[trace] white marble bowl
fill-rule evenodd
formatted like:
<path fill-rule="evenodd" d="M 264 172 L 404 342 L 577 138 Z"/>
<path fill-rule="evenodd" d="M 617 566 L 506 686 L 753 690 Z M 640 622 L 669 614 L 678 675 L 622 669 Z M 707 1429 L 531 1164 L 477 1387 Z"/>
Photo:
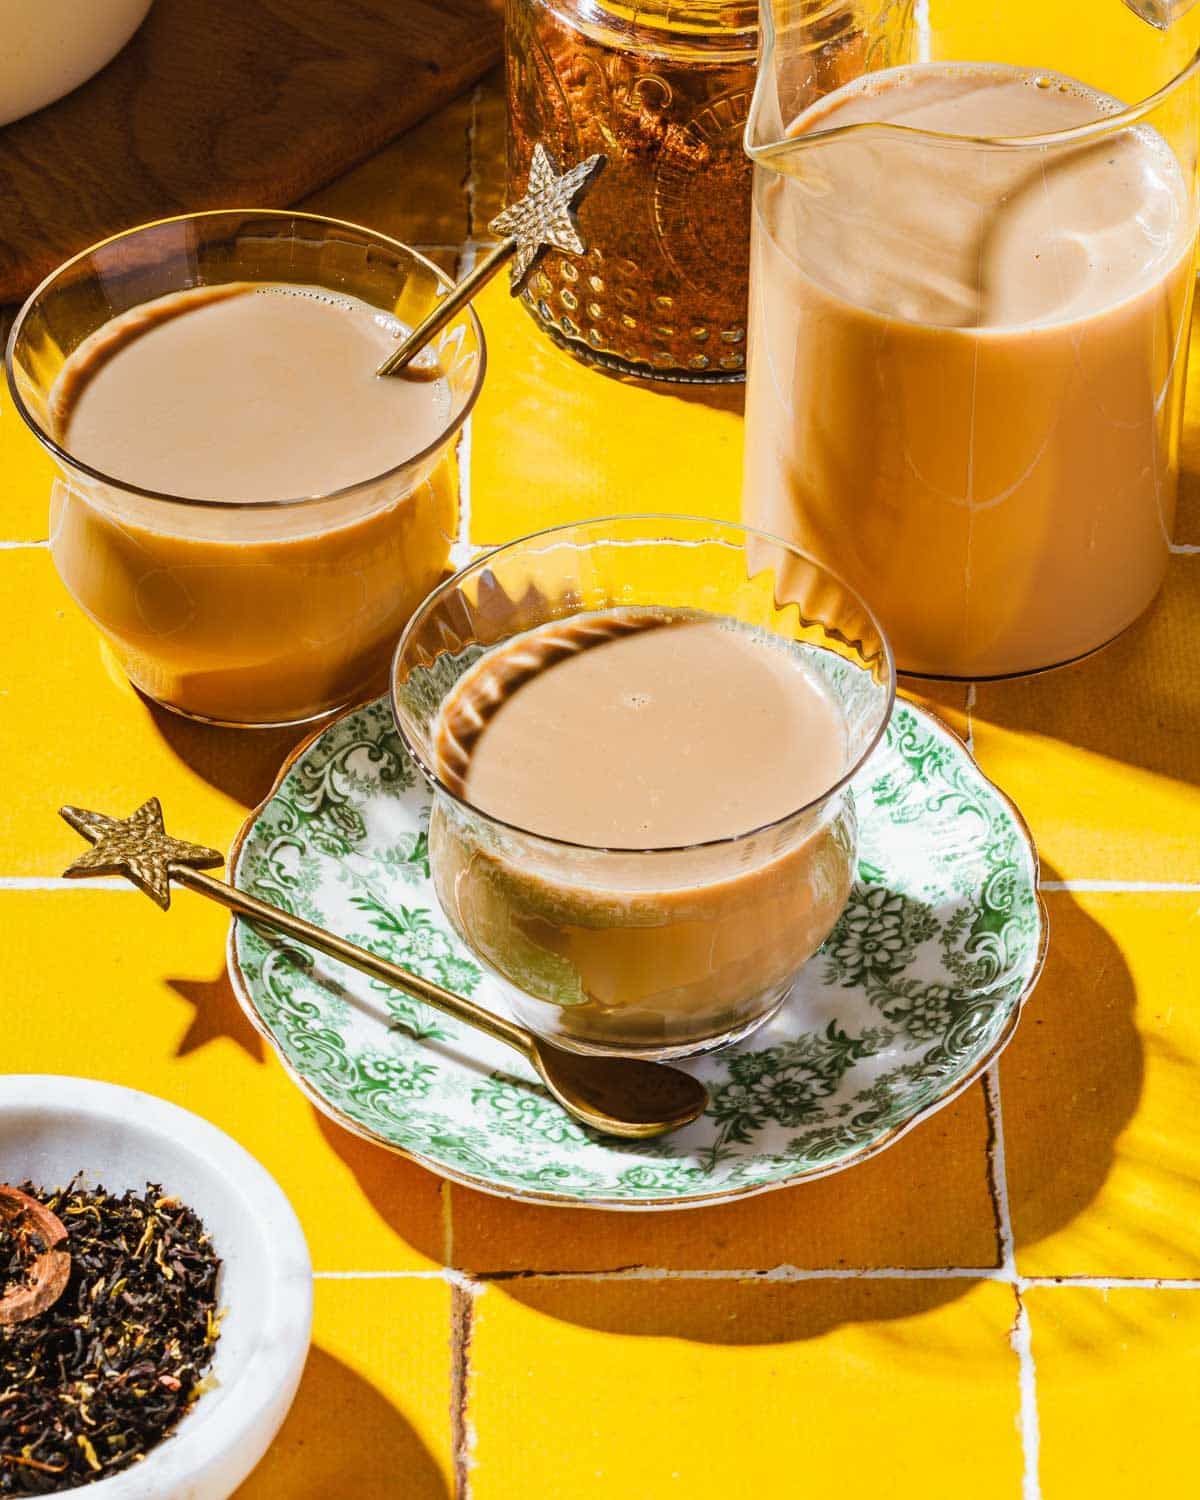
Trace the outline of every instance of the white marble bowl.
<path fill-rule="evenodd" d="M 226 1312 L 212 1368 L 217 1384 L 200 1398 L 175 1431 L 137 1465 L 84 1488 L 89 1500 L 226 1500 L 258 1462 L 276 1434 L 294 1398 L 309 1347 L 312 1298 L 311 1261 L 298 1219 L 278 1185 L 243 1148 L 199 1117 L 144 1093 L 95 1081 L 60 1076 L 14 1075 L 0 1078 L 0 1181 L 56 1187 L 81 1171 L 86 1185 L 121 1191 L 157 1183 L 194 1209 L 207 1227 L 223 1263 L 218 1300 Z"/>

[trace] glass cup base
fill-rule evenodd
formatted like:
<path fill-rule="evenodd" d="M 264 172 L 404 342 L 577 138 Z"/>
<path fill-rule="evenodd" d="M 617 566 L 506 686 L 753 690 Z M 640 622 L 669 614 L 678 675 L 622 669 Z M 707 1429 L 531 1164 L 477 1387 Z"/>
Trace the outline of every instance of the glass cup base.
<path fill-rule="evenodd" d="M 640 1045 L 600 1044 L 561 1034 L 552 1035 L 530 1024 L 528 1014 L 523 1014 L 520 1000 L 513 1007 L 514 1017 L 542 1039 L 565 1051 L 591 1056 L 624 1057 L 659 1062 L 701 1057 L 737 1045 L 774 1018 L 788 998 L 795 983 L 795 976 L 768 994 L 764 1009 L 733 1030 L 724 1030 L 711 1036 L 672 1044 L 654 1045 Z"/>
<path fill-rule="evenodd" d="M 357 702 L 361 694 L 351 696 L 328 708 L 296 717 L 265 721 L 247 721 L 209 716 L 178 706 L 147 691 L 126 673 L 127 680 L 137 693 L 150 705 L 163 710 L 180 719 L 213 727 L 243 730 L 277 730 L 298 728 L 321 723 L 342 712 Z"/>
<path fill-rule="evenodd" d="M 1151 600 L 1129 621 L 1103 640 L 1078 653 L 1058 660 L 1005 672 L 979 673 L 970 675 L 910 669 L 897 662 L 897 675 L 918 681 L 952 683 L 993 683 L 1018 681 L 1040 677 L 1086 662 L 1108 650 L 1130 633 L 1151 613 L 1162 586 Z"/>

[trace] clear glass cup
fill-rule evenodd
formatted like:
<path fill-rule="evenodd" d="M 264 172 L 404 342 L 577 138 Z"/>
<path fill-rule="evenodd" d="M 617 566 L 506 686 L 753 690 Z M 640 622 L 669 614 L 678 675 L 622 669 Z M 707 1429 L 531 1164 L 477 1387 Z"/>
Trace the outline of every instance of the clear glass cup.
<path fill-rule="evenodd" d="M 1158 30 L 1120 0 L 1016 0 L 1004 6 L 913 5 L 905 0 L 772 0 L 762 8 L 764 43 L 746 142 L 755 170 L 743 520 L 791 539 L 869 593 L 904 672 L 973 679 L 1034 672 L 1081 658 L 1116 637 L 1152 603 L 1166 571 L 1175 512 L 1195 265 L 1200 9 L 1170 7 L 1178 24 Z M 1048 105 L 1069 94 L 1077 124 L 1030 133 L 1022 117 L 1002 136 L 949 131 L 870 121 L 840 122 L 837 110 L 865 73 L 878 94 L 908 82 L 922 63 L 976 77 L 996 64 L 1021 69 Z M 842 18 L 845 69 L 834 78 L 813 70 L 816 14 L 824 28 Z M 1165 22 L 1168 7 L 1137 5 Z"/>
<path fill-rule="evenodd" d="M 420 453 L 397 450 L 395 466 L 339 491 L 249 502 L 187 498 L 148 490 L 80 462 L 56 433 L 51 414 L 54 382 L 70 354 L 108 320 L 154 299 L 195 287 L 245 281 L 317 287 L 359 299 L 412 326 L 444 294 L 450 279 L 416 251 L 371 230 L 313 214 L 251 210 L 201 213 L 142 226 L 108 240 L 69 260 L 32 294 L 14 323 L 7 351 L 8 382 L 17 410 L 60 468 L 51 499 L 50 549 L 65 586 L 107 640 L 134 686 L 161 705 L 192 718 L 238 726 L 263 726 L 315 719 L 352 701 L 385 667 L 411 611 L 446 572 L 458 514 L 457 435 L 479 392 L 486 367 L 482 329 L 470 310 L 450 324 L 434 343 L 451 390 L 451 410 L 437 440 Z"/>
<path fill-rule="evenodd" d="M 528 537 L 482 556 L 435 591 L 414 615 L 402 637 L 393 666 L 393 707 L 401 736 L 434 790 L 429 840 L 434 882 L 443 908 L 460 937 L 504 984 L 515 1015 L 537 1033 L 573 1050 L 664 1058 L 711 1050 L 749 1034 L 783 1003 L 799 970 L 832 929 L 850 890 L 858 829 L 849 784 L 883 734 L 895 695 L 891 650 L 866 604 L 833 574 L 785 542 L 735 525 L 703 518 L 638 516 L 575 523 Z M 619 606 L 694 610 L 744 623 L 788 642 L 823 682 L 846 720 L 844 773 L 818 797 L 767 826 L 688 847 L 637 849 L 596 848 L 540 836 L 482 811 L 450 786 L 434 749 L 439 713 L 459 677 L 487 650 L 542 624 Z"/>

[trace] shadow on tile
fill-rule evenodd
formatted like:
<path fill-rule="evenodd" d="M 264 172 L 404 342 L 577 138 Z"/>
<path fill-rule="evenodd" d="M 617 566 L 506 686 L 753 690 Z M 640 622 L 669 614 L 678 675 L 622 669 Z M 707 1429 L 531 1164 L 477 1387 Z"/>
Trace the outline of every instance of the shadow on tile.
<path fill-rule="evenodd" d="M 362 1138 L 330 1120 L 323 1112 L 314 1108 L 314 1117 L 326 1142 L 353 1174 L 359 1188 L 381 1218 L 416 1251 L 434 1262 L 444 1262 L 445 1240 L 440 1202 L 449 1185 L 431 1172 L 397 1153 Z M 353 1265 L 353 1247 L 347 1245 L 343 1265 Z"/>
<path fill-rule="evenodd" d="M 847 1323 L 884 1323 L 929 1313 L 976 1287 L 979 1282 L 965 1278 L 949 1292 L 945 1281 L 831 1280 L 784 1284 L 768 1282 L 704 1283 L 681 1281 L 656 1284 L 632 1281 L 546 1281 L 505 1283 L 503 1293 L 533 1311 L 605 1333 L 725 1345 L 791 1344 L 818 1338 Z"/>
<path fill-rule="evenodd" d="M 278 728 L 224 728 L 195 721 L 168 710 L 141 695 L 157 731 L 176 756 L 203 779 L 247 808 L 256 808 L 270 792 L 286 758 L 301 742 L 333 723 L 334 714 L 318 722 Z M 367 703 L 387 691 L 388 681 L 386 667 L 359 694 L 356 702 Z"/>
<path fill-rule="evenodd" d="M 1117 640 L 1087 660 L 1040 676 L 978 685 L 975 713 L 982 743 L 988 725 L 1044 739 L 1055 739 L 1116 762 L 1132 765 L 1173 780 L 1200 786 L 1200 739 L 1195 732 L 1200 712 L 1200 674 L 1195 657 L 1195 626 L 1200 614 L 1200 556 L 1172 557 L 1163 591 L 1148 612 Z M 1036 765 L 1036 745 L 1028 752 Z"/>
<path fill-rule="evenodd" d="M 311 731 L 311 725 L 293 728 L 249 730 L 216 727 L 192 721 L 145 699 L 153 723 L 161 737 L 179 759 L 204 780 L 247 808 L 254 808 L 266 797 L 286 756 Z"/>
<path fill-rule="evenodd" d="M 1145 1045 L 1135 1024 L 1136 989 L 1128 968 L 1107 932 L 1065 892 L 1048 894 L 1052 938 L 1043 982 L 1000 1066 L 1010 1202 L 1019 1264 L 1022 1250 L 1071 1224 L 1087 1209 L 1103 1185 L 1113 1160 L 1113 1145 L 1135 1113 L 1143 1088 Z M 1063 1274 L 1088 1272 L 1088 1265 L 1063 1264 Z M 1105 1223 L 1097 1223 L 1096 1233 L 1106 1233 Z"/>
<path fill-rule="evenodd" d="M 452 1190 L 455 1261 L 480 1275 L 496 1266 L 504 1293 L 576 1320 L 611 1319 L 621 1282 L 593 1283 L 593 1297 L 542 1296 L 547 1281 L 529 1279 L 529 1273 L 623 1267 L 768 1270 L 779 1263 L 813 1269 L 979 1267 L 998 1264 L 998 1254 L 969 1256 L 994 1242 L 998 1207 L 990 1193 L 982 1208 L 969 1168 L 944 1153 L 980 1150 L 977 1167 L 987 1185 L 986 1144 L 977 1148 L 966 1116 L 948 1131 L 969 1095 L 928 1119 L 887 1152 L 849 1172 L 727 1207 L 651 1216 L 546 1210 Z M 1094 1200 L 1112 1168 L 1116 1143 L 1134 1113 L 1142 1090 L 1143 1044 L 1134 1022 L 1135 988 L 1127 965 L 1111 936 L 1066 893 L 1054 893 L 1049 961 L 1002 1067 L 1008 1193 L 1017 1250 L 1068 1225 Z M 753 1340 L 793 1341 L 860 1315 L 875 1320 L 908 1317 L 961 1297 L 973 1281 L 957 1277 L 931 1280 L 900 1278 L 886 1283 L 825 1281 L 775 1328 L 756 1331 Z M 739 1342 L 746 1334 L 715 1319 L 677 1325 L 674 1336 Z M 629 1332 L 670 1332 L 670 1302 Z M 942 1244 L 961 1253 L 930 1259 L 940 1226 Z M 703 1283 L 720 1303 L 719 1283 Z M 981 1218 L 986 1218 L 986 1240 L 980 1244 Z"/>
<path fill-rule="evenodd" d="M 452 1208 L 451 1264 L 522 1299 L 558 1274 L 627 1270 L 763 1272 L 782 1265 L 813 1270 L 987 1268 L 1000 1264 L 996 1205 L 989 1174 L 989 1125 L 980 1084 L 877 1157 L 850 1172 L 721 1207 L 662 1214 L 598 1212 L 522 1204 L 443 1184 Z M 1019 1256 L 1023 1247 L 1065 1227 L 1094 1200 L 1112 1167 L 1115 1143 L 1135 1111 L 1143 1082 L 1143 1045 L 1134 1023 L 1135 987 L 1120 950 L 1102 926 L 1063 891 L 1052 894 L 1052 933 L 1048 965 L 1002 1067 L 1009 1196 Z M 422 1253 L 441 1262 L 447 1251 L 444 1220 L 412 1206 L 434 1186 L 432 1175 L 382 1148 L 360 1140 L 321 1116 L 320 1128 L 378 1213 Z M 956 1299 L 973 1283 L 969 1275 L 942 1279 L 897 1278 L 887 1295 L 863 1291 L 872 1319 L 908 1316 Z M 557 1302 L 575 1317 L 607 1305 L 602 1291 L 592 1300 Z M 859 1302 L 830 1292 L 830 1308 L 854 1309 Z M 801 1336 L 789 1322 L 777 1330 L 781 1341 Z M 821 1331 L 823 1318 L 856 1315 L 813 1312 L 814 1331 Z"/>
<path fill-rule="evenodd" d="M 182 978 L 168 978 L 165 985 L 194 1008 L 192 1019 L 176 1051 L 176 1056 L 183 1057 L 224 1036 L 232 1041 L 256 1062 L 263 1063 L 265 1059 L 265 1043 L 238 1004 L 227 971 L 223 968 L 211 981 Z"/>
<path fill-rule="evenodd" d="M 743 383 L 692 384 L 669 382 L 655 382 L 633 377 L 609 377 L 620 379 L 636 388 L 649 391 L 661 396 L 665 395 L 688 404 L 704 406 L 712 410 L 743 415 L 745 404 L 745 387 Z"/>
<path fill-rule="evenodd" d="M 665 1212 L 618 1212 L 541 1206 L 500 1199 L 457 1186 L 450 1187 L 454 1266 L 469 1273 L 506 1278 L 532 1273 L 608 1271 L 760 1271 L 780 1266 L 826 1269 L 959 1266 L 995 1267 L 1001 1257 L 986 1163 L 989 1128 L 982 1087 L 977 1084 L 888 1149 L 851 1171 L 717 1206 Z"/>
<path fill-rule="evenodd" d="M 379 1496 L 395 1493 L 394 1486 L 401 1482 L 406 1500 L 448 1500 L 449 1490 L 429 1450 L 402 1414 L 368 1381 L 319 1346 L 311 1349 L 296 1401 L 277 1439 L 251 1477 L 236 1491 L 236 1500 L 272 1500 L 285 1495 L 291 1500 L 319 1500 L 332 1496 Z"/>
<path fill-rule="evenodd" d="M 713 410 L 743 416 L 745 407 L 745 386 L 743 382 L 692 383 L 671 381 L 657 381 L 635 375 L 618 373 L 596 365 L 574 348 L 551 338 L 543 330 L 540 341 L 569 358 L 577 365 L 599 379 L 613 381 L 635 390 L 646 392 L 659 398 L 670 398 L 687 404 L 703 406 Z M 663 431 L 669 430 L 669 413 L 663 412 Z M 530 317 L 530 326 L 541 329 L 540 321 Z"/>

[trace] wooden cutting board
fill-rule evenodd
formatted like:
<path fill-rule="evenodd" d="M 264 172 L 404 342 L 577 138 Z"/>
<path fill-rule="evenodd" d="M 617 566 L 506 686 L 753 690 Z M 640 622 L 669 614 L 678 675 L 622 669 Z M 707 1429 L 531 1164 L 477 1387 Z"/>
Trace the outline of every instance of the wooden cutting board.
<path fill-rule="evenodd" d="M 102 73 L 66 98 L 0 130 L 0 302 L 18 300 L 66 257 L 116 231 L 164 215 L 216 207 L 277 207 L 291 203 L 341 173 L 478 79 L 501 55 L 502 22 L 494 0 L 157 0 L 139 33 Z"/>

